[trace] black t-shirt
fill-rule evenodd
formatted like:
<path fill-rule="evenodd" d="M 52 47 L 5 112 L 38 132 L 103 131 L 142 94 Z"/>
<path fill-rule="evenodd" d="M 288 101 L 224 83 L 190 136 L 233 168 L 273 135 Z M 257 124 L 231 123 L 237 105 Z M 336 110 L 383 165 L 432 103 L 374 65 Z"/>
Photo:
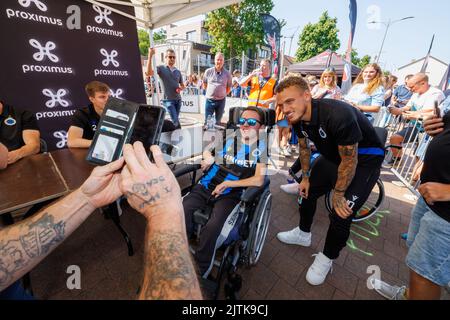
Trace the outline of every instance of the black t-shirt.
<path fill-rule="evenodd" d="M 445 184 L 450 184 L 450 112 L 444 116 L 444 131 L 440 134 L 433 138 L 428 147 L 425 155 L 423 167 L 421 174 L 421 180 L 422 184 L 429 182 L 433 182 Z M 450 223 L 450 201 L 445 202 L 437 202 L 433 205 L 428 205 L 435 213 Z"/>
<path fill-rule="evenodd" d="M 83 139 L 92 140 L 94 136 L 100 117 L 96 112 L 92 104 L 85 107 L 76 111 L 72 118 L 71 126 L 75 126 L 83 129 Z"/>
<path fill-rule="evenodd" d="M 3 111 L 0 115 L 0 142 L 5 145 L 8 149 L 8 151 L 16 150 L 20 148 L 25 145 L 23 138 L 22 132 L 25 130 L 39 130 L 36 118 L 34 114 L 28 111 L 15 108 L 9 105 L 3 104 Z"/>
<path fill-rule="evenodd" d="M 314 143 L 318 151 L 327 159 L 339 165 L 341 161 L 338 149 L 338 145 L 345 146 L 352 145 L 358 143 L 358 166 L 380 166 L 384 157 L 384 146 L 378 137 L 374 128 L 364 114 L 355 108 L 344 102 L 330 99 L 313 100 L 311 120 L 308 124 L 302 121 L 294 125 L 295 132 L 299 138 L 308 138 Z"/>

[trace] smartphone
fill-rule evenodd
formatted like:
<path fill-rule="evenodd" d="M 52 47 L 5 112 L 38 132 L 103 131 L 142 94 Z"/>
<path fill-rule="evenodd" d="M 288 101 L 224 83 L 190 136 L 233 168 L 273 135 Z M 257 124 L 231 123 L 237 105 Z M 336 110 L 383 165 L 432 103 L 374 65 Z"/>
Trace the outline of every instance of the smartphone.
<path fill-rule="evenodd" d="M 152 144 L 157 144 L 160 136 L 165 113 L 163 108 L 156 106 L 141 105 L 136 103 L 110 97 L 101 116 L 99 123 L 86 159 L 93 164 L 102 165 L 115 161 L 122 155 L 123 147 L 126 143 L 133 143 L 141 140 L 151 159 L 149 148 Z"/>
<path fill-rule="evenodd" d="M 441 112 L 437 101 L 435 101 L 434 112 L 436 117 L 439 118 L 441 117 Z"/>
<path fill-rule="evenodd" d="M 162 107 L 146 105 L 140 105 L 137 113 L 132 132 L 129 143 L 133 144 L 134 142 L 139 141 L 143 143 L 145 150 L 149 151 L 150 146 L 158 144 L 159 142 L 165 115 L 165 111 Z"/>

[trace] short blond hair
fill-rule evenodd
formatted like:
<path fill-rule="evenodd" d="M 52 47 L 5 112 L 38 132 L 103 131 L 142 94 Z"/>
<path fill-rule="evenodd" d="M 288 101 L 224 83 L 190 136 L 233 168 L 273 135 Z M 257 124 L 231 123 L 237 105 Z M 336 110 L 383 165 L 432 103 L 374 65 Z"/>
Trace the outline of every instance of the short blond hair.
<path fill-rule="evenodd" d="M 286 89 L 293 86 L 297 87 L 297 88 L 303 92 L 310 91 L 309 85 L 307 81 L 301 76 L 297 74 L 290 74 L 290 75 L 286 77 L 281 80 L 276 88 L 276 93 L 280 93 Z"/>

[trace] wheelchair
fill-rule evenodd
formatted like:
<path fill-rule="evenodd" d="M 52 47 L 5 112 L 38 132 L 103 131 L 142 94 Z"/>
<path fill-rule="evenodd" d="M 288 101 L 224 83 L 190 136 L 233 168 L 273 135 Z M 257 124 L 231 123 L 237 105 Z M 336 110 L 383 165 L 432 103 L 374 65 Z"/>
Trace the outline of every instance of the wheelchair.
<path fill-rule="evenodd" d="M 258 262 L 264 246 L 270 220 L 272 197 L 270 190 L 270 180 L 266 177 L 264 183 L 261 187 L 249 187 L 244 190 L 239 202 L 229 215 L 224 225 L 220 236 L 216 243 L 213 266 L 206 279 L 201 278 L 201 286 L 209 292 L 212 299 L 218 299 L 223 285 L 226 300 L 236 300 L 242 284 L 242 278 L 237 272 L 239 266 L 252 267 Z M 197 173 L 200 168 L 200 164 L 193 164 L 174 169 L 173 174 L 178 178 L 190 174 L 190 185 L 182 190 L 182 197 L 186 196 L 198 182 Z M 199 239 L 201 229 L 208 221 L 212 211 L 212 206 L 208 206 L 204 209 L 195 211 L 193 215 L 193 220 L 197 230 L 194 238 Z M 229 120 L 225 128 L 219 128 L 221 134 L 229 130 L 220 130 L 225 129 L 237 130 L 237 121 L 245 108 L 236 107 L 229 110 Z M 272 127 L 275 123 L 275 110 L 262 110 L 264 114 L 265 136 L 269 134 Z M 225 172 L 230 169 L 223 165 L 219 165 Z M 191 252 L 194 245 L 191 240 Z M 269 150 L 266 144 L 265 149 Z"/>

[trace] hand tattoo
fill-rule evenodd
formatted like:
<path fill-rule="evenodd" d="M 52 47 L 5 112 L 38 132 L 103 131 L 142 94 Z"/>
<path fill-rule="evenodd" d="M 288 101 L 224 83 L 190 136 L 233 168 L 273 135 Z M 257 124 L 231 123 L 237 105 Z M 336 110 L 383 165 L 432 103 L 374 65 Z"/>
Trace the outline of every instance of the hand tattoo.
<path fill-rule="evenodd" d="M 152 179 L 143 183 L 134 183 L 131 188 L 131 191 L 128 191 L 126 194 L 127 197 L 135 197 L 139 198 L 142 202 L 138 206 L 141 210 L 148 206 L 155 204 L 159 200 L 161 199 L 161 192 L 164 194 L 169 194 L 173 190 L 169 186 L 161 184 L 166 181 L 163 175 L 159 177 Z M 152 193 L 148 188 L 152 187 L 154 191 Z"/>
<path fill-rule="evenodd" d="M 137 183 L 133 185 L 132 188 L 133 193 L 142 195 L 143 196 L 148 196 L 149 194 L 147 188 L 145 184 Z"/>
<path fill-rule="evenodd" d="M 343 208 L 347 205 L 347 201 L 345 197 L 342 195 L 341 195 L 334 193 L 333 196 L 333 207 L 334 209 Z"/>

